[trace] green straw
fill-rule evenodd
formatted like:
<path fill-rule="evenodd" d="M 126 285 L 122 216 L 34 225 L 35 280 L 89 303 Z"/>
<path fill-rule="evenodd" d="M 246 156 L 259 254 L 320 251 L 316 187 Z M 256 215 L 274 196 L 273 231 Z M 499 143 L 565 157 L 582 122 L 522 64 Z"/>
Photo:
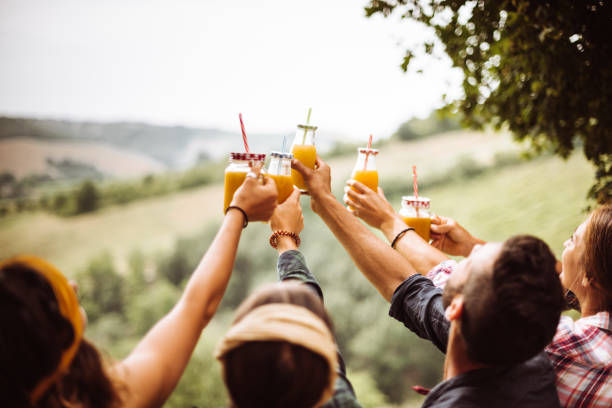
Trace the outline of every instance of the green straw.
<path fill-rule="evenodd" d="M 306 127 L 309 124 L 312 108 L 309 108 L 308 111 L 306 123 Z M 305 139 L 307 134 L 307 129 L 305 128 L 302 145 L 306 144 L 305 143 Z"/>

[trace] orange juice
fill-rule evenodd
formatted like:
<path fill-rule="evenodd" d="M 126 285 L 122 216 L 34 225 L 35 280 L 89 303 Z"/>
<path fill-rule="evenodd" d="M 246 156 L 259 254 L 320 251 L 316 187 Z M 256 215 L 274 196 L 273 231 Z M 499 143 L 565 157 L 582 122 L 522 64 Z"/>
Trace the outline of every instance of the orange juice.
<path fill-rule="evenodd" d="M 416 233 L 428 243 L 430 239 L 430 228 L 431 222 L 429 209 L 430 207 L 430 199 L 425 197 L 403 196 L 401 205 L 402 207 L 399 212 L 399 214 L 406 224 L 410 227 L 414 228 Z"/>
<path fill-rule="evenodd" d="M 291 160 L 294 156 L 290 153 L 274 151 L 270 153 L 270 162 L 267 171 L 267 175 L 275 181 L 278 193 L 278 199 L 277 201 L 279 204 L 285 201 L 289 195 L 293 192 L 293 179 L 291 173 Z"/>
<path fill-rule="evenodd" d="M 316 160 L 316 149 L 314 145 L 294 144 L 292 150 L 293 156 L 301 162 L 307 167 L 314 169 Z M 302 175 L 296 170 L 291 169 L 291 172 L 294 184 L 301 190 L 306 190 L 306 186 L 303 179 Z"/>
<path fill-rule="evenodd" d="M 284 202 L 289 196 L 293 191 L 293 180 L 292 176 L 288 175 L 281 175 L 269 174 L 268 176 L 274 179 L 277 187 L 278 195 L 278 199 L 277 201 L 279 204 Z"/>
<path fill-rule="evenodd" d="M 229 206 L 233 198 L 235 191 L 241 186 L 245 179 L 247 172 L 225 172 L 225 185 L 224 206 L 224 210 Z"/>
<path fill-rule="evenodd" d="M 418 217 L 420 218 L 408 217 L 402 217 L 405 223 L 410 227 L 414 228 L 416 233 L 428 243 L 430 239 L 430 232 L 431 218 L 426 218 Z"/>
<path fill-rule="evenodd" d="M 378 172 L 375 170 L 354 170 L 351 178 L 362 183 L 377 193 L 378 183 Z"/>
<path fill-rule="evenodd" d="M 232 152 L 230 155 L 230 162 L 228 166 L 225 170 L 225 180 L 224 203 L 223 210 L 224 212 L 231 203 L 235 192 L 242 184 L 245 179 L 246 175 L 250 170 L 253 163 L 260 162 L 263 164 L 266 156 L 265 154 L 250 153 L 242 153 Z"/>

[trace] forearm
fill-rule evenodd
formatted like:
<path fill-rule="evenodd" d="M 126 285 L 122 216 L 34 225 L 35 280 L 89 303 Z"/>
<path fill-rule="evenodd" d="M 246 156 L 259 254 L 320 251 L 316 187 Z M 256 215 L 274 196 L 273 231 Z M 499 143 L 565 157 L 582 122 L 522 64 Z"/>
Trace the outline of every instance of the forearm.
<path fill-rule="evenodd" d="M 407 277 L 417 273 L 410 263 L 388 245 L 379 239 L 355 217 L 350 214 L 330 193 L 322 196 L 312 198 L 317 200 L 317 212 L 332 232 L 344 247 L 360 270 L 365 276 L 372 283 L 385 299 L 390 300 L 395 288 L 401 284 Z"/>
<path fill-rule="evenodd" d="M 184 370 L 203 329 L 213 316 L 222 298 L 230 277 L 242 228 L 243 216 L 237 211 L 229 211 L 225 218 L 222 225 L 213 242 L 194 272 L 187 285 L 182 296 L 174 308 L 152 328 L 123 363 L 131 373 L 131 376 L 139 385 L 149 387 L 151 394 L 155 393 L 154 400 L 163 402 L 175 387 Z M 149 378 L 152 382 L 142 381 Z"/>
<path fill-rule="evenodd" d="M 409 261 L 412 266 L 419 274 L 424 275 L 432 268 L 444 261 L 449 259 L 446 255 L 426 242 L 414 231 L 409 231 L 396 241 L 395 248 L 403 257 Z M 381 230 L 390 243 L 395 239 L 400 232 L 408 228 L 407 224 L 398 216 L 392 216 L 385 222 L 381 224 Z"/>

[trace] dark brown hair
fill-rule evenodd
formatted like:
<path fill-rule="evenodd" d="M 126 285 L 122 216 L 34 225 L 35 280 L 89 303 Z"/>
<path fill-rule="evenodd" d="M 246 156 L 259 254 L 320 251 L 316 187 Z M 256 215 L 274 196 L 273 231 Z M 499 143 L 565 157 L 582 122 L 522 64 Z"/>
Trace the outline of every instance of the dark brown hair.
<path fill-rule="evenodd" d="M 543 350 L 555 334 L 561 312 L 565 304 L 562 287 L 555 269 L 556 259 L 545 242 L 532 236 L 523 235 L 512 237 L 504 242 L 491 270 L 470 274 L 464 289 L 464 309 L 461 319 L 461 332 L 465 340 L 468 355 L 473 361 L 494 365 L 519 363 L 532 357 Z"/>
<path fill-rule="evenodd" d="M 0 394 L 6 406 L 31 407 L 30 394 L 40 380 L 53 372 L 59 363 L 63 350 L 67 349 L 73 341 L 74 333 L 71 323 L 61 315 L 55 295 L 48 281 L 34 270 L 22 265 L 15 265 L 2 268 L 0 274 L 0 330 Z M 66 406 L 65 401 L 79 403 L 88 408 L 106 408 L 116 406 L 120 401 L 119 395 L 104 369 L 100 355 L 93 345 L 83 339 L 67 373 L 57 383 L 53 384 L 37 402 L 35 407 L 46 407 L 53 408 Z"/>
<path fill-rule="evenodd" d="M 585 244 L 584 260 L 585 272 L 586 277 L 593 282 L 595 289 L 599 291 L 605 307 L 607 311 L 612 311 L 612 204 L 595 209 L 588 220 L 584 238 Z"/>
<path fill-rule="evenodd" d="M 224 380 L 234 406 L 242 408 L 251 407 L 284 407 L 311 408 L 318 402 L 327 384 L 329 377 L 329 367 L 325 358 L 303 347 L 280 341 L 256 341 L 242 345 L 226 354 L 223 368 Z M 237 312 L 233 323 L 238 322 L 254 309 L 260 306 L 272 303 L 287 303 L 304 307 L 320 317 L 333 333 L 331 320 L 327 314 L 320 298 L 304 284 L 292 283 L 284 283 L 264 287 L 253 294 L 242 303 Z"/>

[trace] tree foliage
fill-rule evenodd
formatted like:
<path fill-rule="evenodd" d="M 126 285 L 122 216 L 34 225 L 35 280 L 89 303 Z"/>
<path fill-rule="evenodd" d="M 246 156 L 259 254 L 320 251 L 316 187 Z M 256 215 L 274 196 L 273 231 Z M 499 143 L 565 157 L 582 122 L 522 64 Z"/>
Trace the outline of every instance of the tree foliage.
<path fill-rule="evenodd" d="M 421 52 L 432 54 L 436 48 L 442 47 L 451 59 L 453 66 L 463 70 L 463 96 L 447 105 L 447 109 L 457 110 L 463 114 L 465 123 L 477 128 L 489 123 L 498 127 L 507 126 L 519 141 L 529 141 L 535 153 L 550 150 L 566 159 L 575 148 L 582 147 L 584 155 L 596 165 L 595 182 L 588 195 L 601 203 L 612 201 L 612 101 L 612 3 L 601 0 L 564 0 L 554 1 L 502 0 L 498 1 L 420 0 L 371 0 L 365 10 L 368 17 L 378 13 L 388 16 L 395 12 L 404 18 L 419 22 L 432 29 L 439 42 L 427 42 L 407 50 L 402 66 L 406 72 L 413 57 Z"/>

